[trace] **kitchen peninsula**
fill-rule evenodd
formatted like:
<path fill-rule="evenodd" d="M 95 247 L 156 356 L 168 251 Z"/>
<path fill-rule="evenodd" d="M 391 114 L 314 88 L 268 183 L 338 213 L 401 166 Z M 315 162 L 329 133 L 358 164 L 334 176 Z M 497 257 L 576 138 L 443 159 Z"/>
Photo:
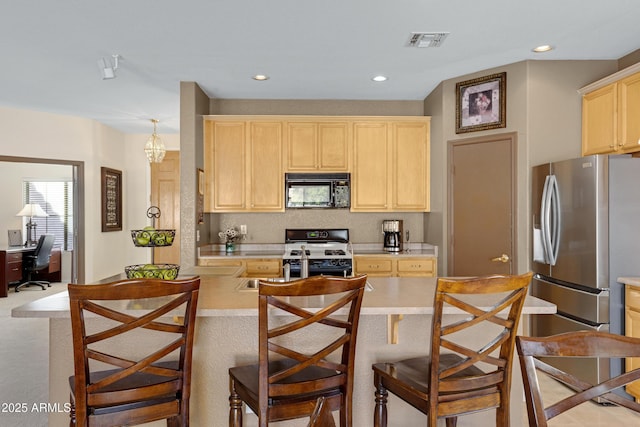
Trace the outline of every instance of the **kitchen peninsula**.
<path fill-rule="evenodd" d="M 208 275 L 208 267 L 196 267 L 189 271 L 182 271 L 182 275 L 198 274 L 202 277 L 193 359 L 193 382 L 191 404 L 191 424 L 195 426 L 228 426 L 228 367 L 257 361 L 258 336 L 257 292 L 240 289 L 250 279 L 238 277 Z M 372 289 L 366 292 L 361 313 L 356 361 L 354 404 L 354 426 L 371 425 L 374 403 L 371 364 L 378 362 L 409 357 L 427 353 L 436 278 L 372 277 L 368 279 Z M 64 404 L 68 398 L 68 377 L 73 371 L 73 364 L 68 297 L 66 291 L 14 308 L 11 316 L 49 318 L 50 336 L 50 355 L 49 402 Z M 397 400 L 390 398 L 390 426 L 418 425 L 425 422 L 424 416 Z M 521 377 L 515 363 L 512 393 L 512 425 L 521 424 L 524 409 Z M 524 316 L 556 313 L 554 305 L 533 297 L 527 297 L 523 312 Z M 494 419 L 485 413 L 461 418 L 460 425 L 493 425 Z M 68 413 L 52 413 L 49 417 L 49 426 L 68 426 Z M 397 344 L 391 344 L 388 335 L 389 318 L 401 319 L 397 324 Z M 307 425 L 304 419 L 278 424 L 289 427 Z M 459 315 L 453 308 L 445 313 L 448 317 Z M 314 308 L 313 298 L 309 298 L 308 306 Z M 141 346 L 150 337 L 140 337 Z M 247 425 L 251 425 L 251 417 L 247 417 Z"/>

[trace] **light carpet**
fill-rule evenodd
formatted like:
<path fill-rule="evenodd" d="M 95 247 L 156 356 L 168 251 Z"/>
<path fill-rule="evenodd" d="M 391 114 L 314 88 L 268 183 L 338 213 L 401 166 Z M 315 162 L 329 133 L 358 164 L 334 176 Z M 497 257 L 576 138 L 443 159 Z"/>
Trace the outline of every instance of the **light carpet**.
<path fill-rule="evenodd" d="M 66 290 L 63 283 L 54 283 L 44 291 L 39 286 L 26 287 L 16 294 L 11 287 L 7 298 L 0 298 L 0 317 L 2 324 L 0 331 L 0 426 L 23 427 L 47 427 L 48 412 L 48 386 L 49 366 L 48 319 L 15 318 L 11 317 L 11 309 L 40 298 Z"/>

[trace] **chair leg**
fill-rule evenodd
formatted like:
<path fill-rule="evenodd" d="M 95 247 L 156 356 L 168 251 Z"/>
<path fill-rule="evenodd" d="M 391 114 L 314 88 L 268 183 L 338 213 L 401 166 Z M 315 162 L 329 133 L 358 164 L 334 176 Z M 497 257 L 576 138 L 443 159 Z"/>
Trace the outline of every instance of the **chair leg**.
<path fill-rule="evenodd" d="M 385 387 L 383 386 L 381 378 L 376 374 L 374 377 L 374 384 L 376 389 L 375 394 L 374 422 L 374 427 L 387 427 L 387 407 L 388 393 Z"/>
<path fill-rule="evenodd" d="M 230 392 L 229 401 L 230 405 L 229 420 L 229 427 L 242 427 L 243 423 L 242 405 L 242 401 L 237 393 L 235 389 L 235 383 L 233 379 L 230 379 Z"/>
<path fill-rule="evenodd" d="M 75 427 L 76 425 L 76 410 L 73 398 L 73 396 L 71 396 L 70 401 L 70 408 L 69 415 L 70 419 L 69 426 L 71 427 Z"/>
<path fill-rule="evenodd" d="M 25 286 L 35 285 L 39 286 L 44 290 L 46 289 L 46 285 L 50 287 L 52 285 L 48 282 L 42 281 L 27 281 L 16 286 L 15 288 L 15 292 L 20 292 L 20 288 L 24 287 Z"/>
<path fill-rule="evenodd" d="M 455 417 L 449 417 L 445 419 L 446 425 L 446 427 L 456 427 L 457 425 L 457 417 L 453 416 Z"/>

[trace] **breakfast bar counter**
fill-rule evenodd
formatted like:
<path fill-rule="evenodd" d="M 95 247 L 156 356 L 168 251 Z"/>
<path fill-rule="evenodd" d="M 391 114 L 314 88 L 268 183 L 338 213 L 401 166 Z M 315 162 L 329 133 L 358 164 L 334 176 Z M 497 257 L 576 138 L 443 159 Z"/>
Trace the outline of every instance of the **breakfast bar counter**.
<path fill-rule="evenodd" d="M 258 334 L 257 291 L 243 289 L 249 279 L 238 277 L 223 277 L 206 274 L 206 268 L 196 268 L 190 272 L 200 274 L 201 281 L 193 360 L 191 415 L 191 426 L 226 426 L 228 422 L 228 367 L 257 362 Z M 420 355 L 428 352 L 433 299 L 436 282 L 435 278 L 373 278 L 369 279 L 370 288 L 365 295 L 361 312 L 356 357 L 354 404 L 354 426 L 371 425 L 374 407 L 372 364 Z M 49 402 L 63 404 L 68 401 L 68 378 L 73 372 L 73 361 L 68 299 L 67 292 L 61 292 L 13 309 L 12 317 L 49 317 L 50 339 L 50 355 Z M 423 425 L 427 420 L 423 415 L 392 396 L 389 403 L 389 426 Z M 522 382 L 516 362 L 514 362 L 511 417 L 513 425 L 520 425 L 523 413 Z M 523 316 L 555 313 L 555 306 L 545 301 L 528 296 L 523 311 Z M 493 417 L 485 413 L 459 418 L 459 425 L 494 425 Z M 69 421 L 66 413 L 50 413 L 49 426 L 67 426 Z M 284 426 L 306 426 L 307 420 L 297 420 L 278 424 Z M 255 425 L 255 416 L 246 416 L 246 425 Z M 444 315 L 459 316 L 454 308 Z M 308 298 L 308 308 L 314 308 L 313 298 Z M 141 336 L 139 345 L 143 346 L 148 337 Z M 144 310 L 144 307 L 132 307 L 132 310 Z M 180 271 L 186 276 L 190 271 Z"/>

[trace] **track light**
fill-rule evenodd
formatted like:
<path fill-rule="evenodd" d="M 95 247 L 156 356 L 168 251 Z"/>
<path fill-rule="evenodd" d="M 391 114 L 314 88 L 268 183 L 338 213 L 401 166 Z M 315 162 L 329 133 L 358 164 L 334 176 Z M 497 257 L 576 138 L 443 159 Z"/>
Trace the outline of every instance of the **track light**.
<path fill-rule="evenodd" d="M 102 80 L 112 79 L 116 78 L 116 71 L 118 68 L 120 56 L 119 54 L 112 55 L 113 61 L 105 58 L 98 60 L 98 64 L 100 68 L 102 75 Z"/>

